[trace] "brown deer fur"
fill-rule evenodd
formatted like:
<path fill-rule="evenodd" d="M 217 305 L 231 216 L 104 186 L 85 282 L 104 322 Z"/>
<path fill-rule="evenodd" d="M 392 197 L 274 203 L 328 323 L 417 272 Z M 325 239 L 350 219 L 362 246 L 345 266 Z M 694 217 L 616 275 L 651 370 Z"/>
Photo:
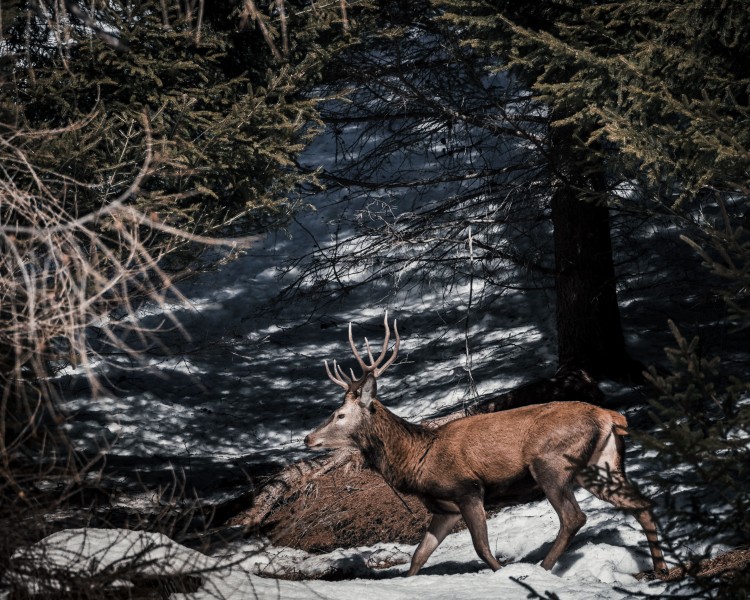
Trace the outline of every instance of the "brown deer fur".
<path fill-rule="evenodd" d="M 306 437 L 305 443 L 312 448 L 358 448 L 369 466 L 377 471 L 397 490 L 417 495 L 434 515 L 424 538 L 415 551 L 408 574 L 415 575 L 462 515 L 469 530 L 477 554 L 495 571 L 501 566 L 490 550 L 486 523 L 485 504 L 494 507 L 526 502 L 545 496 L 558 514 L 560 527 L 556 540 L 542 563 L 543 568 L 550 570 L 586 520 L 572 492 L 578 484 L 618 508 L 632 513 L 646 532 L 655 571 L 665 572 L 666 568 L 649 502 L 638 493 L 625 477 L 623 436 L 628 431 L 625 417 L 619 413 L 581 402 L 557 402 L 529 406 L 501 412 L 471 416 L 431 429 L 407 422 L 389 411 L 376 397 L 376 377 L 385 367 L 374 372 L 384 356 L 373 361 L 368 347 L 371 364 L 366 366 L 355 353 L 365 373 L 361 379 L 342 378 L 343 371 L 334 364 L 335 377 L 329 372 L 330 378 L 347 389 L 344 401 L 328 420 Z"/>

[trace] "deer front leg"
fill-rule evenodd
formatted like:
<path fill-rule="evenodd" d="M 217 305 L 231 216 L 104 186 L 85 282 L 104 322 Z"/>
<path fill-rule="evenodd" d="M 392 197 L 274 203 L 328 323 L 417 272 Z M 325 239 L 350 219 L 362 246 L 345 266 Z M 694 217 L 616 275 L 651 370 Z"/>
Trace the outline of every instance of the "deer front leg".
<path fill-rule="evenodd" d="M 468 496 L 459 503 L 460 510 L 471 536 L 474 547 L 478 555 L 496 572 L 502 566 L 492 553 L 489 546 L 487 526 L 483 500 L 480 496 Z"/>
<path fill-rule="evenodd" d="M 406 576 L 415 575 L 422 567 L 429 557 L 448 534 L 459 519 L 461 514 L 434 514 L 427 531 L 423 539 L 415 551 L 412 558 L 410 568 Z"/>

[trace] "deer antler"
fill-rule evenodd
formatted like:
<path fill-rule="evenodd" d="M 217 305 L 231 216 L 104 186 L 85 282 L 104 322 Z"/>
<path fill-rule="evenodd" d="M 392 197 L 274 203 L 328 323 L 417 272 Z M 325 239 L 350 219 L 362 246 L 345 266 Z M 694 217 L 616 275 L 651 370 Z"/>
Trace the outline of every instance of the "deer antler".
<path fill-rule="evenodd" d="M 388 322 L 388 314 L 386 310 L 384 319 L 385 337 L 380 355 L 374 359 L 369 342 L 365 337 L 365 345 L 370 364 L 365 363 L 354 343 L 351 322 L 349 324 L 349 342 L 355 357 L 362 371 L 362 377 L 356 378 L 352 370 L 350 378 L 337 363 L 333 360 L 333 373 L 329 367 L 327 361 L 324 362 L 328 376 L 333 382 L 349 391 L 354 391 L 362 385 L 368 374 L 372 373 L 375 378 L 379 377 L 396 359 L 400 343 L 396 320 L 393 327 L 396 338 L 390 356 L 386 362 L 381 366 L 387 354 L 391 331 Z"/>
<path fill-rule="evenodd" d="M 327 360 L 324 360 L 325 368 L 329 378 L 335 383 L 348 390 L 353 381 L 353 380 L 346 375 L 334 359 L 333 364 L 333 369 L 336 375 L 332 373 L 328 365 Z"/>

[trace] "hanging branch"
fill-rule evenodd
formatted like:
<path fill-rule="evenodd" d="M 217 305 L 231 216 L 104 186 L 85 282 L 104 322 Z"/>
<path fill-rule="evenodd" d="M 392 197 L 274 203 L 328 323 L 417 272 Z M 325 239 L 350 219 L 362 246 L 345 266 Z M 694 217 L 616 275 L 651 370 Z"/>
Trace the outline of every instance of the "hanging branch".
<path fill-rule="evenodd" d="M 106 31 L 93 19 L 73 0 L 65 0 L 65 7 L 68 12 L 80 21 L 87 27 L 91 29 L 100 40 L 112 48 L 117 51 L 125 52 L 129 50 L 128 44 L 118 37 Z"/>
<path fill-rule="evenodd" d="M 200 43 L 202 23 L 204 14 L 204 0 L 199 0 L 198 15 L 197 20 L 195 41 L 196 45 Z"/>
<path fill-rule="evenodd" d="M 348 32 L 350 27 L 348 17 L 347 15 L 346 0 L 340 0 L 340 4 L 342 17 L 342 23 L 344 32 Z"/>
<path fill-rule="evenodd" d="M 249 18 L 256 22 L 275 59 L 282 61 L 283 58 L 277 47 L 261 13 L 257 8 L 253 0 L 245 0 L 244 7 L 241 16 L 241 27 L 245 27 L 248 19 Z"/>
<path fill-rule="evenodd" d="M 467 374 L 469 391 L 474 400 L 479 396 L 472 372 L 473 362 L 469 341 L 470 337 L 470 319 L 472 308 L 474 288 L 474 257 L 472 229 L 469 225 L 468 236 L 469 264 L 469 292 L 465 325 L 465 365 L 464 369 Z"/>
<path fill-rule="evenodd" d="M 289 46 L 287 26 L 287 17 L 285 7 L 284 0 L 276 0 L 276 6 L 279 11 L 282 43 L 282 51 L 285 58 L 289 56 Z"/>

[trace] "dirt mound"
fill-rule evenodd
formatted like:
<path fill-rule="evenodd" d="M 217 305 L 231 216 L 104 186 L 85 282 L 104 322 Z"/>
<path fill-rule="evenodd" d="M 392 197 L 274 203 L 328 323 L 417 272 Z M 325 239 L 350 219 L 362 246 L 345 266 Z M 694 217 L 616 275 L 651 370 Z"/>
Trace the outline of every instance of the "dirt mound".
<path fill-rule="evenodd" d="M 264 524 L 263 530 L 274 544 L 299 548 L 312 552 L 327 552 L 337 548 L 371 545 L 377 542 L 395 542 L 415 544 L 420 541 L 429 522 L 429 513 L 416 498 L 396 493 L 379 475 L 367 470 L 354 470 L 344 474 L 336 470 L 311 482 L 300 492 L 288 499 L 274 510 Z M 240 518 L 234 522 L 242 523 Z"/>

